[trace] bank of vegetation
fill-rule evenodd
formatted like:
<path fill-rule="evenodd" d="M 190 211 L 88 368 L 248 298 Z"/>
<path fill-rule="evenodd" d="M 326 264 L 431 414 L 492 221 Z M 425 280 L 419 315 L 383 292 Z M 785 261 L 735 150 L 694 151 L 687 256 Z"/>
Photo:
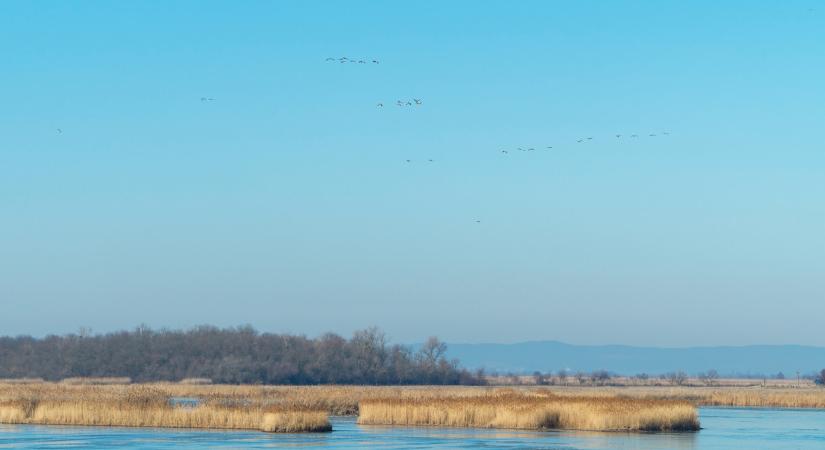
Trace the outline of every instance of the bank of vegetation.
<path fill-rule="evenodd" d="M 92 384 L 36 382 L 24 384 L 0 383 L 0 423 L 32 424 L 239 429 L 286 432 L 329 431 L 329 415 L 358 415 L 362 424 L 481 427 L 532 429 L 569 429 L 643 431 L 688 431 L 698 428 L 695 406 L 687 402 L 647 398 L 626 398 L 612 394 L 595 396 L 566 394 L 558 395 L 546 389 L 528 390 L 506 388 L 422 386 L 397 387 L 381 386 L 269 386 L 160 383 L 146 384 Z"/>
<path fill-rule="evenodd" d="M 417 384 L 438 385 L 483 383 L 484 378 L 461 368 L 458 361 L 446 359 L 446 346 L 435 338 L 431 338 L 418 349 L 390 344 L 382 332 L 374 328 L 356 332 L 349 340 L 331 333 L 317 338 L 285 334 L 260 333 L 250 327 L 220 329 L 207 325 L 186 331 L 156 330 L 140 327 L 135 330 L 97 335 L 82 333 L 40 338 L 26 337 L 0 337 L 0 379 L 43 379 L 50 381 L 73 379 L 79 382 L 90 379 L 109 380 L 113 383 L 193 380 L 210 380 L 215 383 L 240 384 L 315 384 L 404 385 Z"/>
<path fill-rule="evenodd" d="M 172 396 L 168 389 L 151 385 L 82 385 L 41 383 L 22 385 L 0 385 L 0 423 L 61 425 L 227 429 L 259 430 L 269 432 L 313 432 L 332 431 L 327 411 L 270 404 L 260 399 L 235 397 L 192 399 L 181 400 Z"/>
<path fill-rule="evenodd" d="M 438 397 L 414 399 L 385 398 L 361 401 L 358 422 L 364 424 L 412 426 L 462 427 L 543 430 L 557 429 L 601 431 L 697 431 L 700 427 L 697 411 L 694 405 L 684 401 L 639 399 L 615 397 L 557 396 L 551 393 L 526 393 L 511 392 L 503 394 L 468 397 Z"/>

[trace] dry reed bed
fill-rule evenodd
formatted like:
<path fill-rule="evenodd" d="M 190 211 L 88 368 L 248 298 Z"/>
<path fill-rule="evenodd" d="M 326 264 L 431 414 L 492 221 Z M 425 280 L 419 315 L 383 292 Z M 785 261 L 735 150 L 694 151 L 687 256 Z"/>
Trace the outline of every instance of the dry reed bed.
<path fill-rule="evenodd" d="M 45 383 L 37 385 L 0 385 L 0 422 L 20 424 L 70 425 L 183 428 L 237 429 L 258 430 L 273 432 L 307 432 L 330 431 L 331 427 L 326 411 L 294 407 L 286 408 L 260 401 L 221 399 L 217 398 L 203 399 L 190 406 L 174 406 L 171 401 L 174 396 L 169 390 L 153 385 L 70 385 Z"/>
<path fill-rule="evenodd" d="M 495 428 L 540 430 L 557 429 L 602 431 L 695 431 L 700 428 L 696 407 L 683 401 L 633 399 L 616 397 L 558 396 L 548 393 L 535 394 L 511 392 L 499 394 L 470 397 L 439 397 L 416 399 L 387 398 L 361 401 L 359 424 L 420 426 Z"/>
<path fill-rule="evenodd" d="M 160 383 L 134 385 L 49 383 L 26 379 L 26 383 L 12 383 L 0 381 L 0 422 L 29 423 L 45 423 L 106 424 L 130 426 L 163 426 L 266 429 L 281 431 L 322 430 L 329 427 L 327 415 L 358 415 L 359 403 L 367 404 L 371 401 L 389 399 L 411 403 L 447 399 L 455 403 L 459 399 L 487 398 L 496 396 L 519 395 L 546 398 L 550 395 L 562 398 L 572 397 L 570 405 L 603 404 L 605 409 L 619 405 L 613 399 L 648 400 L 679 400 L 697 405 L 811 408 L 825 408 L 825 389 L 817 388 L 667 387 L 524 387 L 514 388 L 421 386 L 409 387 L 333 386 L 269 386 Z M 173 408 L 167 402 L 174 397 L 194 398 L 200 400 L 196 408 Z M 123 410 L 135 410 L 136 399 L 144 399 L 136 402 L 154 418 L 130 417 Z M 159 397 L 162 401 L 153 403 Z"/>
<path fill-rule="evenodd" d="M 818 387 L 790 388 L 732 387 L 616 387 L 582 388 L 554 388 L 553 392 L 559 395 L 585 396 L 596 397 L 615 396 L 646 399 L 663 399 L 688 401 L 699 406 L 754 407 L 799 408 L 825 408 L 825 389 Z"/>

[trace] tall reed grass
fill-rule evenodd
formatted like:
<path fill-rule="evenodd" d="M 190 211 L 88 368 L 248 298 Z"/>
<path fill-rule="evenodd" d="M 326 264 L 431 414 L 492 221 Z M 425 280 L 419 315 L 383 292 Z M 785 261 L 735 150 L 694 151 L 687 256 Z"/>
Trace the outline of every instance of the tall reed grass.
<path fill-rule="evenodd" d="M 0 381 L 0 422 L 13 423 L 114 424 L 129 426 L 180 426 L 290 430 L 297 426 L 289 423 L 306 423 L 297 428 L 308 431 L 328 429 L 328 420 L 318 418 L 322 415 L 358 415 L 360 409 L 374 401 L 384 402 L 388 399 L 414 406 L 444 399 L 454 406 L 459 400 L 480 398 L 482 403 L 490 397 L 516 395 L 539 398 L 527 401 L 526 405 L 535 405 L 539 399 L 546 406 L 568 405 L 569 417 L 575 416 L 572 411 L 596 411 L 591 417 L 605 417 L 615 411 L 625 414 L 620 400 L 641 401 L 638 406 L 652 405 L 662 401 L 676 400 L 694 405 L 825 408 L 825 388 L 695 387 L 515 387 L 417 386 L 403 387 L 369 386 L 271 386 L 158 383 L 136 385 L 51 383 L 27 380 L 13 383 Z M 513 407 L 523 420 L 532 421 L 530 427 L 542 422 L 535 418 L 525 419 L 532 413 Z M 580 426 L 600 429 L 624 427 L 603 422 Z M 639 418 L 649 411 L 662 412 L 651 407 L 628 409 Z M 126 413 L 117 411 L 139 411 L 134 414 L 149 414 L 155 418 L 128 418 Z M 393 413 L 385 413 L 381 421 L 399 420 Z M 365 422 L 371 413 L 378 420 L 379 414 L 362 410 Z M 469 422 L 492 426 L 480 419 Z M 198 400 L 177 402 L 170 400 L 179 398 Z M 503 424 L 506 420 L 500 418 L 497 424 Z M 644 429 L 641 418 L 638 428 Z"/>
<path fill-rule="evenodd" d="M 19 385 L 17 390 L 0 389 L 0 422 L 24 424 L 113 426 L 138 427 L 240 429 L 286 432 L 330 431 L 331 427 L 325 411 L 296 408 L 283 408 L 263 402 L 242 402 L 223 399 L 206 399 L 193 406 L 177 407 L 173 405 L 169 391 L 155 385 L 105 386 L 44 384 L 39 386 Z"/>
<path fill-rule="evenodd" d="M 553 429 L 604 431 L 694 431 L 699 429 L 698 415 L 695 407 L 689 403 L 679 401 L 633 399 L 612 397 L 600 398 L 588 397 L 556 396 L 552 394 L 534 395 L 522 393 L 507 393 L 500 395 L 491 395 L 475 397 L 447 397 L 410 400 L 391 398 L 361 401 L 358 423 L 363 424 L 387 425 L 497 428 L 542 430 Z"/>

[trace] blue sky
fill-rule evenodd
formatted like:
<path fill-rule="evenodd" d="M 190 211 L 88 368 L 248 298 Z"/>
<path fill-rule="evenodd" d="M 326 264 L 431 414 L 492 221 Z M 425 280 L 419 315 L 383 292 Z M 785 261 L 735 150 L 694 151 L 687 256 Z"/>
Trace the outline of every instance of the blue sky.
<path fill-rule="evenodd" d="M 825 344 L 820 318 L 825 317 L 825 160 L 822 123 L 825 118 L 825 5 L 818 2 L 370 2 L 20 2 L 0 2 L 0 331 L 4 334 L 64 333 L 85 326 L 101 332 L 147 324 L 157 327 L 251 324 L 262 330 L 315 334 L 379 325 L 396 341 L 413 342 L 432 334 L 461 342 L 508 342 L 535 339 L 670 346 L 769 343 Z M 338 56 L 381 60 L 379 64 L 342 64 L 323 61 Z M 421 106 L 396 107 L 396 99 L 422 98 Z"/>

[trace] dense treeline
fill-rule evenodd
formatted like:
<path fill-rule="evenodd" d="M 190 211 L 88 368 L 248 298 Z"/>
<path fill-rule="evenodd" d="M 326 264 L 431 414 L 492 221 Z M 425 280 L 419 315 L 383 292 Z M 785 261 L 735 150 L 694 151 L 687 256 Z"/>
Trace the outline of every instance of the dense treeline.
<path fill-rule="evenodd" d="M 187 378 L 208 378 L 217 383 L 270 384 L 479 384 L 484 378 L 459 367 L 458 361 L 445 359 L 446 345 L 432 337 L 416 351 L 404 346 L 389 344 L 384 334 L 376 328 L 358 331 L 349 340 L 331 333 L 314 339 L 296 335 L 260 333 L 249 326 L 223 329 L 210 326 L 200 326 L 187 331 L 165 330 L 156 331 L 142 326 L 135 330 L 98 335 L 84 333 L 38 338 L 26 337 L 0 337 L 0 378 L 40 377 L 50 381 L 73 377 L 129 377 L 135 382 L 156 381 L 175 381 Z"/>

